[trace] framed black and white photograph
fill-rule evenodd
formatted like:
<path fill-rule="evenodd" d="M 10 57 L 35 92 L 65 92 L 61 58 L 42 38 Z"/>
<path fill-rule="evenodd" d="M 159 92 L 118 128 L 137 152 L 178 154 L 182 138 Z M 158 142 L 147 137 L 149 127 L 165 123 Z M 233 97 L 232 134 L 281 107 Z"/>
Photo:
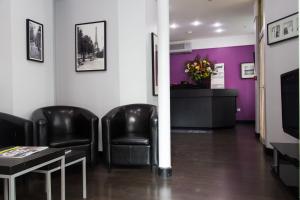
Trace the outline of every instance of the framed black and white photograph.
<path fill-rule="evenodd" d="M 152 49 L 152 82 L 153 96 L 158 96 L 158 38 L 156 34 L 152 33 L 151 32 Z"/>
<path fill-rule="evenodd" d="M 77 72 L 98 71 L 106 71 L 106 21 L 96 21 L 98 22 L 93 22 L 77 24 L 75 26 L 75 69 Z"/>
<path fill-rule="evenodd" d="M 254 78 L 256 74 L 255 71 L 255 67 L 254 63 L 241 63 L 241 78 L 244 79 Z"/>
<path fill-rule="evenodd" d="M 298 37 L 299 33 L 298 14 L 299 13 L 295 13 L 291 15 L 290 15 L 270 23 L 267 26 L 268 45 L 274 44 L 279 42 Z"/>
<path fill-rule="evenodd" d="M 26 19 L 26 27 L 27 47 L 27 59 L 32 61 L 43 62 L 44 62 L 44 33 L 43 24 L 39 23 L 29 19 Z"/>

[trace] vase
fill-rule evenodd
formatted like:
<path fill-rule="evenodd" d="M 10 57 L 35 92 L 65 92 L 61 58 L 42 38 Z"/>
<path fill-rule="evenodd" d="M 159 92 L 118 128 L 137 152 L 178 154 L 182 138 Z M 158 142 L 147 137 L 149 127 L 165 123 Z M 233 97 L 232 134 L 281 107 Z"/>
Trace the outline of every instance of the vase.
<path fill-rule="evenodd" d="M 196 81 L 196 84 L 199 88 L 204 89 L 210 89 L 210 85 L 211 83 L 210 78 L 205 78 L 207 79 L 201 79 Z"/>

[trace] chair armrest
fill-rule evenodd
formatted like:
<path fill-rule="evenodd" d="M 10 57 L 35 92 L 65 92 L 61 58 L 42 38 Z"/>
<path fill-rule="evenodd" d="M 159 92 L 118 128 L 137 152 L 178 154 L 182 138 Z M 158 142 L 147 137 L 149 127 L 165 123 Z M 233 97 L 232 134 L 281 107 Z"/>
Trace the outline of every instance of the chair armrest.
<path fill-rule="evenodd" d="M 154 106 L 150 116 L 150 124 L 151 134 L 152 158 L 151 157 L 153 166 L 158 164 L 158 117 L 157 110 L 156 106 Z"/>
<path fill-rule="evenodd" d="M 105 158 L 106 161 L 109 166 L 111 162 L 111 147 L 110 149 L 112 135 L 113 133 L 113 123 L 117 114 L 121 109 L 121 107 L 117 107 L 108 112 L 105 116 L 103 116 L 101 120 L 102 128 L 102 134 L 103 150 Z"/>
<path fill-rule="evenodd" d="M 47 146 L 49 145 L 48 136 L 48 131 L 47 129 L 48 123 L 47 119 L 43 113 L 42 109 L 37 109 L 39 110 L 34 111 L 32 115 L 33 124 L 34 130 L 34 145 L 37 146 Z"/>
<path fill-rule="evenodd" d="M 9 123 L 11 127 L 12 127 L 15 129 L 22 130 L 22 133 L 24 134 L 16 134 L 16 137 L 18 141 L 24 141 L 24 145 L 29 146 L 33 145 L 33 125 L 32 121 L 22 118 L 8 114 L 4 113 L 0 113 L 0 120 L 2 120 L 5 122 Z"/>
<path fill-rule="evenodd" d="M 80 108 L 79 113 L 80 111 L 80 114 L 88 125 L 88 131 L 90 134 L 89 136 L 91 140 L 91 161 L 95 162 L 97 157 L 96 153 L 98 152 L 98 140 L 99 128 L 98 130 L 99 124 L 99 118 L 93 113 L 85 109 Z"/>
<path fill-rule="evenodd" d="M 89 137 L 93 140 L 97 140 L 98 142 L 98 130 L 99 118 L 93 113 L 85 109 L 80 108 L 79 112 L 80 114 L 80 119 L 84 121 L 84 124 L 85 122 L 88 129 L 89 134 L 90 133 Z"/>
<path fill-rule="evenodd" d="M 99 120 L 97 116 L 93 113 L 88 110 L 80 108 L 80 111 L 79 111 L 82 116 L 87 120 Z"/>

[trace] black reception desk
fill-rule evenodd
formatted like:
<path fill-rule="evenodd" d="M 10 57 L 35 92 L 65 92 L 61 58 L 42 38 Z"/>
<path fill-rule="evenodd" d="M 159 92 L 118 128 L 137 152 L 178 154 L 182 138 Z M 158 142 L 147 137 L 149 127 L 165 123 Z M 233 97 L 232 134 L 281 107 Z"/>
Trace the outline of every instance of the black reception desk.
<path fill-rule="evenodd" d="M 236 103 L 237 91 L 233 89 L 208 89 L 186 88 L 171 88 L 171 124 L 172 128 L 212 128 L 231 127 L 235 126 L 236 118 Z"/>

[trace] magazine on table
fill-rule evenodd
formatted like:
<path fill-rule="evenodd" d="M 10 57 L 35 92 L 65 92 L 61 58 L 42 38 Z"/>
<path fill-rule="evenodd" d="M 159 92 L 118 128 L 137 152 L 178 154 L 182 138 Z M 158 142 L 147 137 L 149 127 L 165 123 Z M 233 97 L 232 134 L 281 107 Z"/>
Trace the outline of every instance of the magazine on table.
<path fill-rule="evenodd" d="M 17 146 L 13 147 L 6 149 L 0 151 L 0 158 L 23 158 L 33 154 L 44 150 L 48 148 L 49 147 L 43 147 L 23 146 Z"/>

